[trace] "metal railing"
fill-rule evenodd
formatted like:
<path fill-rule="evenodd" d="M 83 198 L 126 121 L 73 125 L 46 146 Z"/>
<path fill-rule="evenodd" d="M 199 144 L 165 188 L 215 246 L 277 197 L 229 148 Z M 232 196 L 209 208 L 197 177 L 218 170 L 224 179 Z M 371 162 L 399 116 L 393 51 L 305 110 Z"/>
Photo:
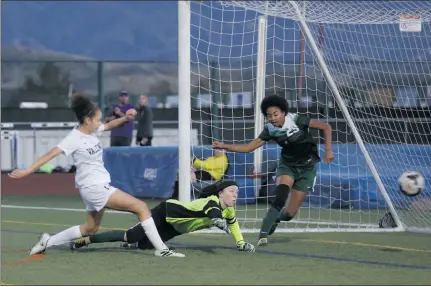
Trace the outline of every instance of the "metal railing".
<path fill-rule="evenodd" d="M 76 122 L 66 122 L 34 123 L 22 122 L 20 123 L 1 123 L 2 132 L 1 130 L 1 154 L 2 155 L 1 166 L 2 171 L 18 168 L 24 168 L 30 166 L 34 161 L 59 143 L 77 124 Z M 154 128 L 154 134 L 153 145 L 158 146 L 173 146 L 178 145 L 178 132 L 177 125 L 165 127 L 171 122 L 164 122 L 165 128 Z M 64 156 L 59 156 L 50 162 L 55 166 L 67 167 L 73 164 L 72 158 Z M 100 138 L 102 146 L 106 147 L 110 147 L 110 132 L 105 132 Z M 198 145 L 198 133 L 196 129 L 192 129 L 192 145 Z M 133 138 L 136 138 L 136 131 L 134 129 Z M 132 146 L 136 144 L 133 140 Z M 161 123 L 156 123 L 156 126 Z"/>
<path fill-rule="evenodd" d="M 15 123 L 1 123 L 1 170 L 27 167 L 38 157 L 45 153 L 58 144 L 77 123 L 73 122 L 19 122 Z M 397 143 L 408 143 L 429 144 L 431 140 L 431 118 L 398 119 L 393 119 L 355 119 L 359 127 L 362 125 L 365 142 L 376 143 L 395 143 L 392 138 L 379 138 L 383 124 L 387 125 L 397 137 Z M 228 132 L 222 140 L 230 142 L 248 141 L 254 137 L 253 131 L 254 121 L 246 119 L 242 120 L 227 119 L 220 121 L 226 130 L 233 130 L 238 133 Z M 153 145 L 158 146 L 178 145 L 178 121 L 153 121 L 154 133 Z M 208 120 L 192 121 L 192 145 L 205 145 L 210 144 L 213 138 L 211 127 L 215 121 Z M 346 124 L 344 119 L 332 119 L 321 119 L 331 124 L 336 134 L 333 139 L 340 143 L 348 143 L 354 140 L 345 128 Z M 59 157 L 52 162 L 55 166 L 67 166 L 72 164 L 71 158 Z M 106 147 L 110 145 L 110 133 L 104 133 L 101 138 L 102 145 Z M 412 128 L 416 125 L 418 130 L 419 125 L 423 125 L 422 134 L 410 137 Z M 394 129 L 397 123 L 401 129 Z M 133 136 L 136 137 L 136 129 Z"/>

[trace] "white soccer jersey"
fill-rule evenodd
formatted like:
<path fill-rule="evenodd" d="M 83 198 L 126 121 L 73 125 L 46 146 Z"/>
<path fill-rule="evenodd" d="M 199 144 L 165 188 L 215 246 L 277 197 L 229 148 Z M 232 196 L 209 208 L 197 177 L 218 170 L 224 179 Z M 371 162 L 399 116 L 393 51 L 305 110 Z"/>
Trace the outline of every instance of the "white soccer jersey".
<path fill-rule="evenodd" d="M 64 154 L 67 156 L 72 155 L 73 161 L 77 169 L 75 177 L 75 187 L 80 188 L 101 184 L 107 184 L 111 182 L 110 175 L 104 166 L 103 157 L 103 148 L 98 138 L 104 130 L 104 125 L 102 124 L 95 133 L 89 135 L 81 132 L 76 128 L 71 131 L 58 145 L 57 147 L 63 150 Z"/>

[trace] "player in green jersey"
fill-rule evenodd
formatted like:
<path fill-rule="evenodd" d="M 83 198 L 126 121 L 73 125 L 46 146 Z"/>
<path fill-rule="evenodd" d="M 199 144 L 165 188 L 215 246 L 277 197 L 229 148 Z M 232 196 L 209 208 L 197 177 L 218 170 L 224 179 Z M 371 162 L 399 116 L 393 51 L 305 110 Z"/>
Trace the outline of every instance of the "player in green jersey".
<path fill-rule="evenodd" d="M 177 200 L 171 199 L 164 201 L 152 209 L 151 213 L 161 238 L 165 242 L 177 236 L 210 227 L 215 226 L 228 233 L 232 233 L 239 251 L 253 252 L 255 249 L 253 245 L 244 241 L 238 222 L 235 215 L 234 205 L 238 195 L 238 186 L 236 182 L 232 181 L 220 181 L 206 187 L 200 192 L 199 198 L 188 203 L 183 203 Z M 71 243 L 71 249 L 76 249 L 93 243 L 112 242 L 126 242 L 121 246 L 142 249 L 153 249 L 153 246 L 143 232 L 142 226 L 138 224 L 125 232 L 120 230 L 113 230 L 82 238 L 75 240 Z M 143 239 L 137 240 L 143 236 Z"/>
<path fill-rule="evenodd" d="M 277 180 L 276 194 L 268 212 L 262 223 L 259 237 L 258 246 L 264 246 L 268 244 L 267 236 L 273 233 L 280 221 L 289 221 L 294 218 L 308 192 L 312 192 L 314 188 L 316 177 L 316 165 L 320 160 L 317 144 L 310 133 L 308 128 L 314 128 L 322 130 L 325 138 L 325 152 L 323 160 L 329 164 L 334 158 L 331 147 L 331 125 L 311 119 L 304 115 L 288 112 L 288 103 L 284 98 L 274 95 L 265 97 L 261 103 L 261 111 L 267 120 L 267 122 L 259 137 L 247 144 L 241 145 L 233 145 L 216 142 L 213 143 L 213 148 L 229 150 L 229 151 L 246 153 L 251 152 L 262 146 L 265 142 L 273 140 L 282 147 L 281 155 L 276 173 Z"/>

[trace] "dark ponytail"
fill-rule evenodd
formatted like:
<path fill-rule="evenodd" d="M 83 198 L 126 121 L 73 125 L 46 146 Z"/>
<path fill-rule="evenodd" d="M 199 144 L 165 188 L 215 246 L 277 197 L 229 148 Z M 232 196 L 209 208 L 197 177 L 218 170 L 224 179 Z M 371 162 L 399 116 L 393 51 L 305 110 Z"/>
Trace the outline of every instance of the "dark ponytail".
<path fill-rule="evenodd" d="M 71 107 L 77 118 L 80 124 L 84 123 L 85 116 L 91 118 L 95 113 L 98 109 L 96 105 L 95 105 L 85 96 L 81 94 L 77 94 L 73 95 L 72 100 Z"/>

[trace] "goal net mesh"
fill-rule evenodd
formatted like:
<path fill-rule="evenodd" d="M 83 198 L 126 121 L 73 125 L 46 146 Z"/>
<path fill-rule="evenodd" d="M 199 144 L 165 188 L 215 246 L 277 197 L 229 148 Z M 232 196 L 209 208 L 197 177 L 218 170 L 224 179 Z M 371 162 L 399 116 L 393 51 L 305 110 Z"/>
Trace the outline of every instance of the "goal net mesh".
<path fill-rule="evenodd" d="M 211 149 L 211 142 L 215 140 L 232 144 L 243 144 L 255 139 L 255 129 L 261 130 L 264 126 L 256 127 L 256 90 L 259 16 L 267 15 L 265 94 L 277 94 L 286 97 L 292 113 L 306 114 L 313 119 L 330 123 L 333 129 L 332 138 L 335 161 L 331 164 L 319 163 L 315 189 L 306 198 L 294 220 L 280 224 L 280 231 L 343 231 L 388 230 L 378 228 L 379 219 L 389 211 L 388 207 L 391 203 L 405 228 L 416 230 L 431 230 L 431 198 L 427 180 L 431 174 L 431 107 L 431 8 L 426 1 L 375 2 L 321 1 L 297 2 L 300 14 L 289 1 L 232 1 L 226 2 L 190 1 L 192 128 L 198 130 L 198 145 L 192 147 L 194 157 L 201 159 L 223 156 Z M 252 154 L 226 153 L 229 163 L 225 177 L 235 179 L 241 186 L 236 215 L 245 231 L 257 231 L 275 193 L 275 172 L 280 150 L 273 142 L 264 145 L 258 175 L 254 171 L 255 162 Z M 299 20 L 305 21 L 342 99 L 384 186 L 384 190 L 379 188 L 346 118 L 341 111 L 319 61 L 301 27 Z M 416 170 L 426 177 L 426 191 L 415 197 L 406 197 L 399 192 L 397 177 L 406 170 Z M 324 155 L 324 140 L 322 132 L 312 131 L 319 145 L 320 155 Z M 211 182 L 198 176 L 194 183 L 195 188 L 200 188 Z M 383 192 L 387 193 L 390 201 L 384 199 Z M 405 31 L 419 27 L 420 31 Z"/>

